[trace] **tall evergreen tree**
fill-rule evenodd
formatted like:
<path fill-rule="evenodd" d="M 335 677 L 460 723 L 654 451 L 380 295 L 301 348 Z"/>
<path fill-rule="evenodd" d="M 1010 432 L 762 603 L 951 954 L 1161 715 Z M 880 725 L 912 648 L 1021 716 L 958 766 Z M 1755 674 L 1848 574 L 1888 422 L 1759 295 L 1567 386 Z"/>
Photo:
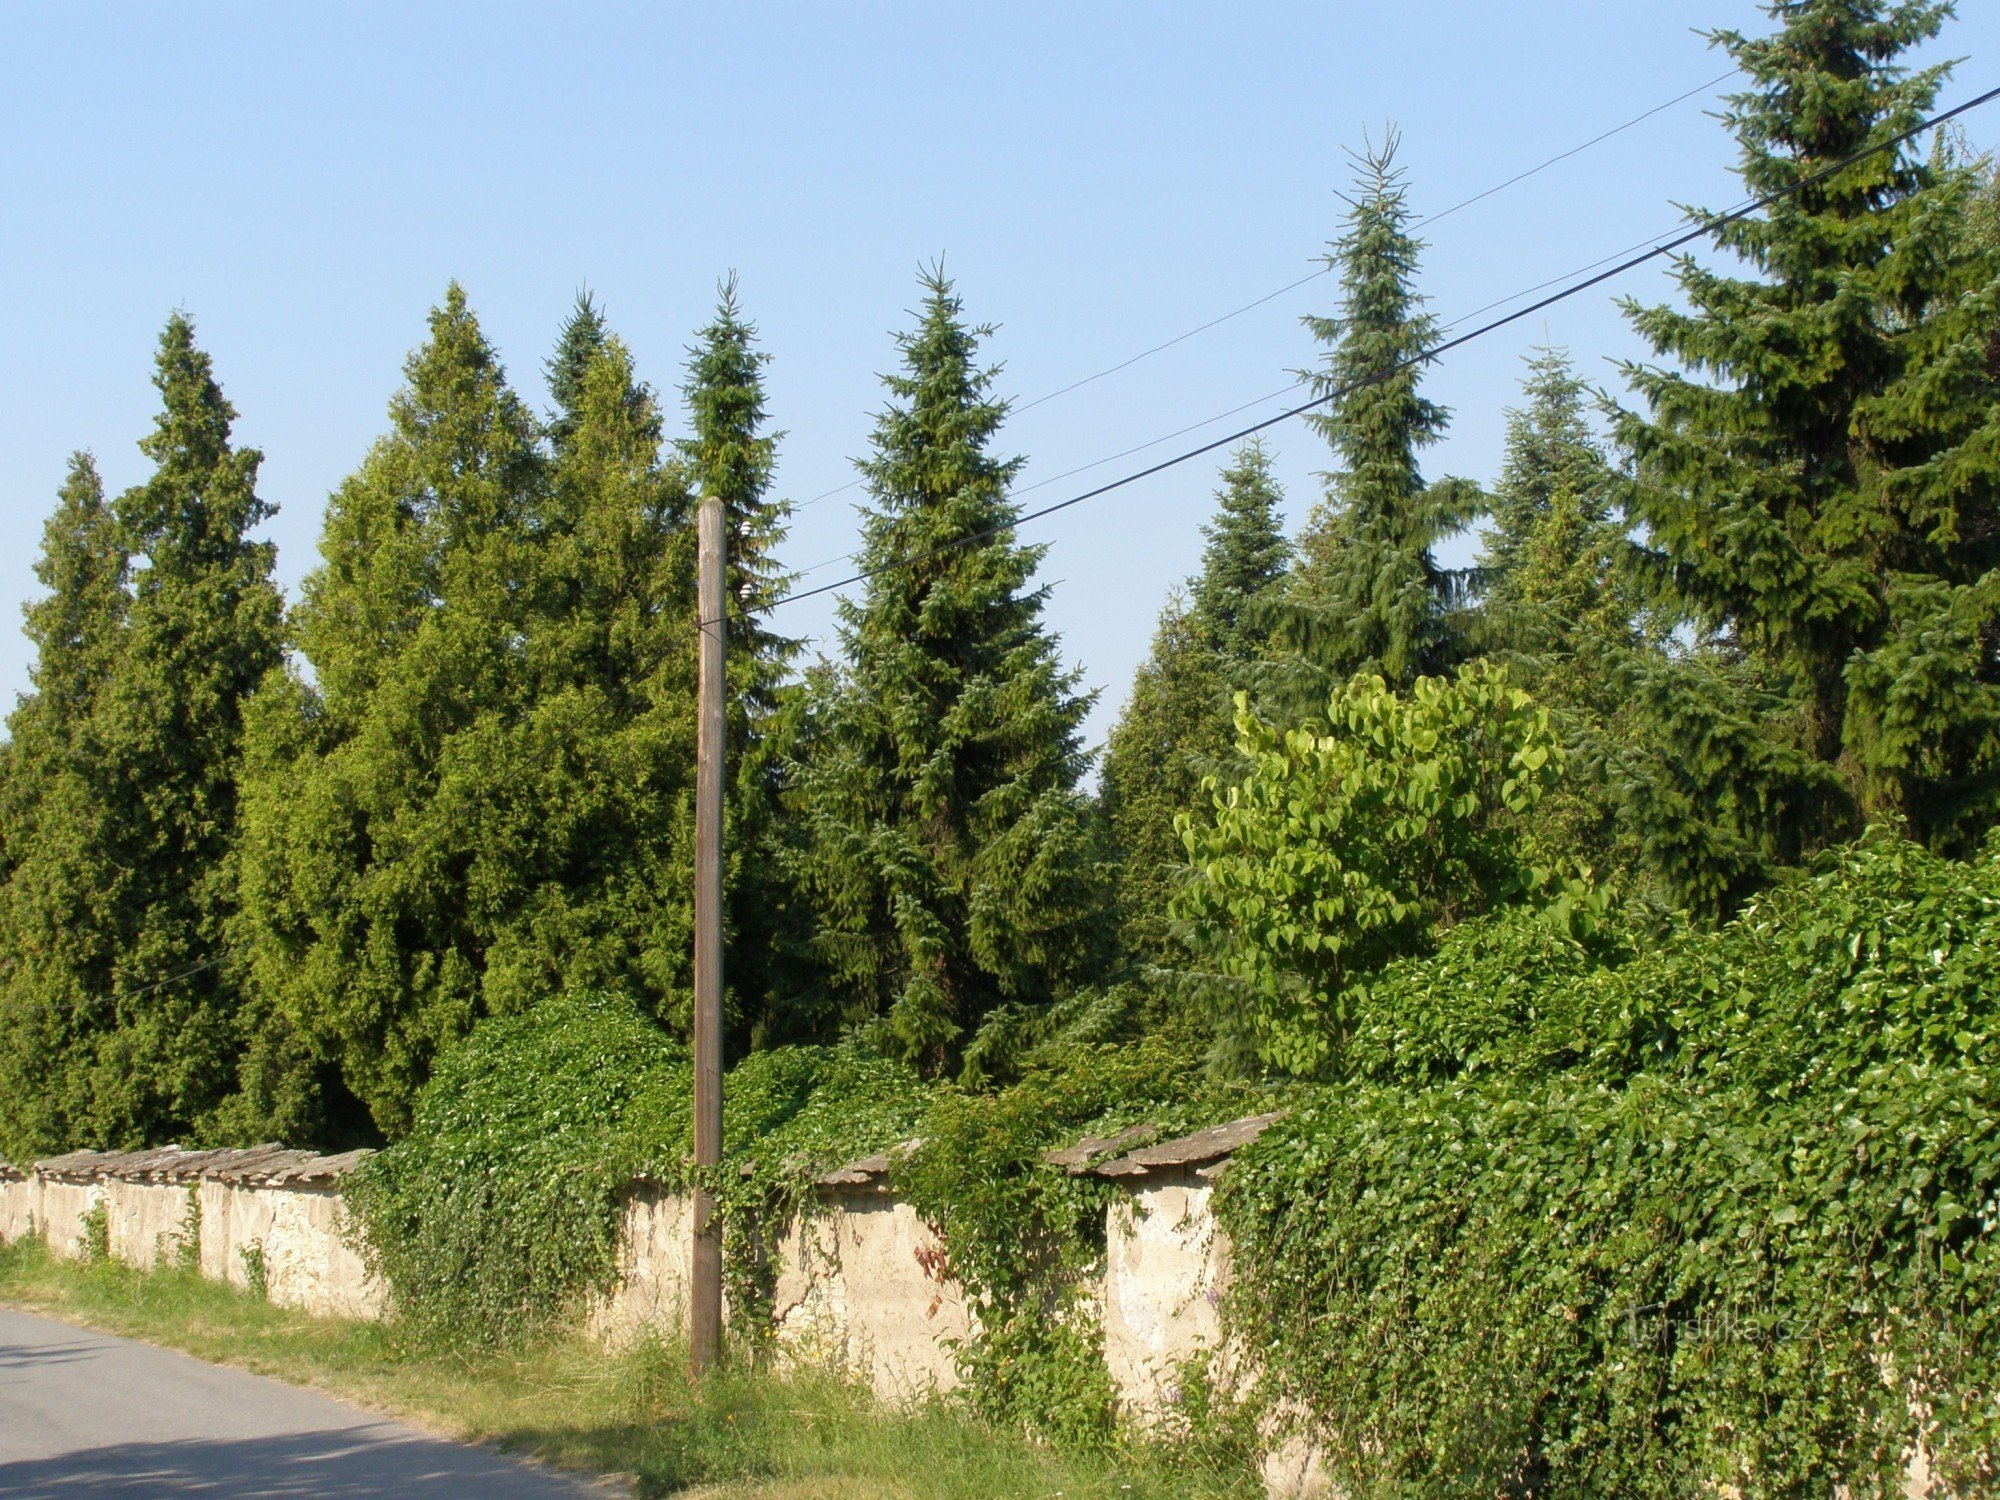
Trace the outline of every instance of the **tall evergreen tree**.
<path fill-rule="evenodd" d="M 497 931 L 527 903 L 551 826 L 570 816 L 554 794 L 567 790 L 568 747 L 545 742 L 532 718 L 551 591 L 546 559 L 551 500 L 535 422 L 512 391 L 459 286 L 452 286 L 390 407 L 391 431 L 329 501 L 318 568 L 307 578 L 293 627 L 313 677 L 276 676 L 256 719 L 245 887 L 251 972 L 281 1038 L 270 1049 L 290 1066 L 309 1059 L 331 1119 L 347 1119 L 350 1097 L 387 1133 L 400 1129 L 433 1055 L 489 1008 L 488 968 L 516 1000 L 528 988 L 518 963 L 489 964 Z M 249 1107 L 314 1112 L 313 1090 L 246 1078 L 266 1096 Z"/>
<path fill-rule="evenodd" d="M 129 559 L 91 457 L 75 454 L 44 534 L 35 574 L 47 594 L 25 607 L 26 633 L 35 651 L 30 687 L 8 719 L 8 738 L 0 765 L 0 1153 L 19 1161 L 59 1151 L 92 1134 L 89 1064 L 97 1040 L 112 1022 L 107 1006 L 117 946 L 114 918 L 124 904 L 126 875 L 116 860 L 105 813 L 114 792 L 93 726 L 102 696 L 120 657 L 128 605 Z"/>
<path fill-rule="evenodd" d="M 1843 835 L 1865 817 L 1895 817 L 1936 848 L 1967 848 L 2000 810 L 2000 416 L 1994 342 L 2000 323 L 2000 260 L 1975 231 L 1980 175 L 1943 155 L 1900 146 L 1817 177 L 1855 152 L 1909 129 L 1933 103 L 1945 69 L 1909 70 L 1898 60 L 1937 33 L 1951 7 L 1912 0 L 1782 0 L 1767 7 L 1778 26 L 1770 36 L 1714 35 L 1747 76 L 1725 117 L 1739 144 L 1744 185 L 1757 195 L 1806 184 L 1765 212 L 1715 228 L 1713 242 L 1748 273 L 1731 277 L 1688 256 L 1678 263 L 1679 305 L 1626 309 L 1666 364 L 1626 369 L 1649 414 L 1624 413 L 1616 431 L 1637 465 L 1626 504 L 1644 528 L 1650 565 L 1663 598 L 1741 655 L 1760 684 L 1757 708 L 1709 705 L 1714 724 L 1747 715 L 1770 749 L 1759 773 L 1782 777 L 1728 798 L 1691 787 L 1690 808 L 1715 844 L 1743 852 L 1734 879 L 1689 863 L 1670 874 L 1683 889 L 1720 894 L 1815 841 Z M 1680 769 L 1721 782 L 1759 763 L 1750 747 L 1726 736 L 1710 759 Z"/>
<path fill-rule="evenodd" d="M 786 686 L 800 645 L 774 628 L 766 610 L 791 581 L 773 555 L 786 534 L 790 506 L 770 495 L 779 435 L 768 431 L 763 372 L 770 355 L 757 348 L 756 328 L 744 319 L 733 273 L 720 286 L 716 311 L 690 350 L 683 390 L 692 430 L 676 447 L 694 490 L 722 501 L 727 533 L 728 791 L 725 836 L 730 1049 L 797 1038 L 813 1031 L 817 969 L 809 957 L 809 928 L 785 869 L 780 802 L 796 711 L 796 691 Z"/>
<path fill-rule="evenodd" d="M 1284 576 L 1290 553 L 1280 522 L 1281 495 L 1262 444 L 1251 442 L 1223 470 L 1215 517 L 1202 528 L 1207 541 L 1200 572 L 1165 606 L 1149 657 L 1135 677 L 1132 693 L 1107 743 L 1102 776 L 1102 800 L 1115 857 L 1124 954 L 1139 963 L 1166 964 L 1179 955 L 1170 939 L 1169 900 L 1186 857 L 1174 820 L 1200 799 L 1202 779 L 1230 754 L 1234 741 L 1232 696 L 1246 687 L 1270 643 L 1258 608 Z"/>
<path fill-rule="evenodd" d="M 1419 454 L 1442 438 L 1449 414 L 1420 394 L 1420 353 L 1436 341 L 1437 329 L 1414 286 L 1422 244 L 1412 235 L 1404 180 L 1394 161 L 1399 139 L 1392 130 L 1381 146 L 1360 154 L 1347 227 L 1325 259 L 1340 275 L 1344 306 L 1338 317 L 1309 316 L 1303 321 L 1327 352 L 1312 379 L 1314 393 L 1334 399 L 1308 419 L 1332 446 L 1338 466 L 1328 477 L 1330 489 L 1300 537 L 1295 577 L 1280 618 L 1290 660 L 1273 679 L 1273 706 L 1285 717 L 1318 716 L 1331 687 L 1357 672 L 1378 673 L 1394 685 L 1444 670 L 1466 654 L 1461 614 L 1466 579 L 1437 562 L 1436 547 L 1470 522 L 1481 500 L 1475 487 L 1461 480 L 1425 482 Z"/>
<path fill-rule="evenodd" d="M 541 826 L 523 849 L 522 900 L 497 924 L 486 956 L 485 996 L 495 1010 L 517 1009 L 556 988 L 617 990 L 669 1021 L 684 1017 L 691 987 L 692 787 L 696 645 L 691 499 L 682 467 L 663 456 L 661 411 L 653 391 L 637 379 L 629 351 L 587 305 L 566 326 L 562 348 L 573 348 L 578 325 L 594 321 L 601 336 L 561 414 L 539 568 L 544 590 L 540 616 L 529 628 L 534 700 L 513 753 L 536 769 Z"/>
<path fill-rule="evenodd" d="M 566 324 L 552 363 L 548 454 L 454 286 L 392 407 L 392 433 L 336 496 L 297 628 L 319 682 L 276 678 L 259 706 L 248 933 L 273 1014 L 245 1080 L 244 1121 L 329 1140 L 398 1132 L 433 1056 L 482 1014 L 518 1011 L 563 988 L 624 993 L 670 1024 L 686 1024 L 690 984 L 695 630 L 692 501 L 683 464 L 664 452 L 660 405 L 594 304 L 581 301 Z M 476 636 L 501 648 L 483 657 L 468 644 Z"/>
<path fill-rule="evenodd" d="M 923 276 L 925 298 L 914 331 L 898 336 L 902 371 L 884 377 L 892 400 L 877 421 L 871 457 L 862 464 L 871 499 L 864 521 L 865 596 L 840 608 L 844 669 L 821 713 L 798 797 L 809 828 L 796 868 L 819 918 L 818 944 L 851 1019 L 879 1018 L 883 1042 L 937 1074 L 957 1064 L 973 1076 L 1000 1070 L 1022 1019 L 1086 978 L 1102 944 L 1106 875 L 1090 810 L 1077 786 L 1087 764 L 1078 733 L 1088 707 L 1042 619 L 1047 589 L 1029 586 L 1042 550 L 1016 541 L 1008 485 L 1020 466 L 989 451 L 1007 411 L 976 355 L 988 329 L 968 326 L 952 286 L 938 269 Z"/>
<path fill-rule="evenodd" d="M 1607 762 L 1627 745 L 1631 731 L 1630 678 L 1657 643 L 1642 640 L 1643 614 L 1630 583 L 1616 565 L 1625 544 L 1625 528 L 1612 500 L 1616 479 L 1587 417 L 1588 391 L 1563 351 L 1545 347 L 1529 360 L 1522 407 L 1508 413 L 1506 453 L 1477 567 L 1482 587 L 1475 637 L 1550 714 L 1569 751 L 1574 772 L 1545 796 L 1537 817 L 1547 842 L 1581 857 L 1599 872 L 1630 861 L 1618 832 L 1617 800 Z"/>
<path fill-rule="evenodd" d="M 274 549 L 251 535 L 273 512 L 254 488 L 261 455 L 232 445 L 234 415 L 184 314 L 175 314 L 161 336 L 154 375 L 163 410 L 141 448 L 155 468 L 111 506 L 118 542 L 108 544 L 93 477 L 79 470 L 58 523 L 72 532 L 63 548 L 51 543 L 49 580 L 58 590 L 40 621 L 44 649 L 61 636 L 64 685 L 50 701 L 66 700 L 68 773 L 56 798 L 69 810 L 37 831 L 61 872 L 17 907 L 17 918 L 44 936 L 37 956 L 53 958 L 42 995 L 59 1013 L 67 1075 L 58 1119 L 70 1145 L 154 1142 L 202 1129 L 233 1085 L 242 1038 L 239 992 L 223 941 L 235 903 L 239 763 L 245 700 L 279 659 L 282 603 L 271 578 Z M 120 601 L 126 556 L 138 557 L 127 601 Z"/>

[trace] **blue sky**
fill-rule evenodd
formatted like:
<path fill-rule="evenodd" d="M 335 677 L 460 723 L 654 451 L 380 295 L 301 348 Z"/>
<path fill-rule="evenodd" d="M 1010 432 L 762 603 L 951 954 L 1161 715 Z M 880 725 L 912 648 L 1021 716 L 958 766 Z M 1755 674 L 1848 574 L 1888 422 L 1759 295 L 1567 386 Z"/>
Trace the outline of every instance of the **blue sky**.
<path fill-rule="evenodd" d="M 542 362 L 577 287 L 591 286 L 655 386 L 677 387 L 684 347 L 731 268 L 768 351 L 782 493 L 803 501 L 849 481 L 923 262 L 942 254 L 973 318 L 993 322 L 1003 390 L 1026 403 L 1299 279 L 1337 229 L 1349 147 L 1395 121 L 1416 211 L 1431 214 L 1713 78 L 1727 66 L 1694 29 L 1766 24 L 1748 0 L 1409 0 L 1404 5 L 784 6 L 42 6 L 16 2 L 0 67 L 0 525 L 0 702 L 28 685 L 27 644 L 11 625 L 34 588 L 32 559 L 69 451 L 91 447 L 114 489 L 142 478 L 152 345 L 170 309 L 187 308 L 240 416 L 238 439 L 259 447 L 286 587 L 312 567 L 324 497 L 369 449 L 431 303 L 458 277 L 528 399 L 543 404 Z M 1675 227 L 1678 203 L 1733 203 L 1732 145 L 1699 96 L 1434 226 L 1423 287 L 1446 320 Z M 1005 432 L 1029 486 L 1276 392 L 1315 354 L 1298 316 L 1335 310 L 1330 280 L 1319 279 L 1085 388 L 1020 413 Z M 1147 648 L 1164 595 L 1195 566 L 1219 459 L 1157 477 L 1034 526 L 1065 651 L 1102 695 L 1090 732 L 1101 738 Z M 1616 384 L 1610 360 L 1639 352 L 1605 291 L 1448 357 L 1427 386 L 1456 416 L 1429 470 L 1491 478 L 1524 353 L 1543 338 L 1569 346 L 1590 377 Z M 1965 57 L 1944 103 L 2000 83 L 2000 7 L 1976 0 L 1928 55 Z M 854 546 L 853 490 L 800 511 L 784 558 L 805 569 Z M 1324 447 L 1297 425 L 1271 435 L 1295 523 L 1318 497 Z M 1022 497 L 1036 505 L 1276 409 L 1276 402 Z M 796 635 L 824 637 L 831 601 L 819 598 L 777 616 Z M 1968 121 L 1976 145 L 2000 143 L 2000 112 Z M 1648 271 L 1620 289 L 1659 297 L 1665 285 Z"/>

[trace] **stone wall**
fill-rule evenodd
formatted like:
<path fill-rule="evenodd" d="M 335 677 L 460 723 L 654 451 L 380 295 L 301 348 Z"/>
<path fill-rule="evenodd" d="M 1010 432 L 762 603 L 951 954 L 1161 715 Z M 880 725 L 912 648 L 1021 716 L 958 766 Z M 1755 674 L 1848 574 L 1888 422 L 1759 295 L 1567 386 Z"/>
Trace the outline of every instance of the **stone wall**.
<path fill-rule="evenodd" d="M 84 1218 L 102 1203 L 110 1254 L 139 1267 L 192 1256 L 205 1276 L 245 1286 L 259 1264 L 270 1300 L 323 1315 L 379 1318 L 385 1300 L 350 1241 L 339 1184 L 365 1153 L 331 1157 L 261 1146 L 247 1151 L 74 1154 L 18 1171 L 0 1162 L 0 1242 L 42 1235 L 59 1257 L 85 1254 Z M 1163 1143 L 1146 1127 L 1050 1153 L 1051 1164 L 1111 1180 L 1123 1190 L 1108 1212 L 1103 1277 L 1097 1300 L 1106 1365 L 1127 1416 L 1142 1425 L 1170 1418 L 1195 1362 L 1226 1389 L 1242 1390 L 1254 1366 L 1224 1335 L 1218 1305 L 1237 1269 L 1212 1212 L 1214 1185 L 1236 1151 L 1277 1117 L 1259 1116 Z M 894 1153 L 884 1153 L 822 1176 L 811 1206 L 772 1245 L 774 1342 L 796 1360 L 847 1369 L 892 1403 L 957 1386 L 956 1347 L 978 1330 L 977 1311 L 954 1280 L 938 1237 L 893 1190 Z M 687 1301 L 692 1208 L 685 1196 L 658 1183 L 638 1182 L 623 1201 L 617 1285 L 587 1310 L 588 1327 L 609 1343 L 625 1342 L 649 1330 L 678 1338 Z M 1333 1493 L 1313 1446 L 1272 1426 L 1262 1476 L 1273 1497 L 1315 1497 Z M 1914 1455 L 1904 1493 L 1911 1498 L 1934 1494 L 1921 1455 Z"/>

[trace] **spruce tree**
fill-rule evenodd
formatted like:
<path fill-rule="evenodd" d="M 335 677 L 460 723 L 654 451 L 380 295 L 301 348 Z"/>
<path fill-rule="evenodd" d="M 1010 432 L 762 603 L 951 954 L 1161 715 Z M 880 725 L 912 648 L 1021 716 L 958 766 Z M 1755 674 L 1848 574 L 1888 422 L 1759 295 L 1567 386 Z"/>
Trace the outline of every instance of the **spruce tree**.
<path fill-rule="evenodd" d="M 587 290 L 579 292 L 560 333 L 556 349 L 543 367 L 553 409 L 545 426 L 553 447 L 560 452 L 570 441 L 585 397 L 584 389 L 590 368 L 612 336 L 600 307 Z"/>
<path fill-rule="evenodd" d="M 860 602 L 843 601 L 839 617 L 844 667 L 819 709 L 798 798 L 808 830 L 796 865 L 805 896 L 819 915 L 818 946 L 850 1019 L 878 1018 L 883 1044 L 935 1074 L 957 1067 L 972 1077 L 1004 1071 L 1023 1020 L 1089 977 L 1102 941 L 1107 877 L 1090 808 L 1078 788 L 1087 761 L 1078 732 L 1088 707 L 1042 619 L 1047 590 L 1030 586 L 1042 550 L 1016 541 L 1008 487 L 1020 464 L 990 451 L 1007 412 L 976 356 L 988 328 L 967 326 L 954 288 L 937 269 L 922 277 L 925 296 L 914 330 L 898 336 L 902 370 L 883 379 L 892 399 L 877 420 L 871 457 L 861 465 L 869 490 L 860 567 L 869 575 Z"/>
<path fill-rule="evenodd" d="M 1126 958 L 1145 964 L 1169 964 L 1180 954 L 1170 938 L 1168 903 L 1187 858 L 1174 821 L 1200 799 L 1202 778 L 1230 755 L 1234 740 L 1232 696 L 1247 687 L 1270 642 L 1258 609 L 1284 575 L 1290 552 L 1280 522 L 1281 495 L 1262 444 L 1252 442 L 1240 450 L 1222 473 L 1215 517 L 1202 528 L 1207 541 L 1200 570 L 1163 610 L 1149 657 L 1135 677 L 1131 695 L 1108 739 L 1103 766 L 1101 799 L 1115 856 L 1122 945 Z"/>
<path fill-rule="evenodd" d="M 107 1003 L 118 945 L 112 919 L 126 901 L 126 872 L 118 865 L 103 813 L 115 791 L 94 727 L 104 690 L 119 661 L 128 607 L 129 558 L 91 457 L 74 454 L 53 515 L 46 523 L 35 575 L 47 594 L 25 607 L 26 633 L 34 649 L 30 689 L 7 719 L 8 738 L 0 765 L 0 1154 L 24 1162 L 94 1136 L 88 1069 L 97 1039 L 113 1022 Z"/>
<path fill-rule="evenodd" d="M 1216 493 L 1217 514 L 1201 528 L 1206 543 L 1200 572 L 1187 584 L 1192 614 L 1206 645 L 1233 664 L 1249 663 L 1264 654 L 1269 637 L 1255 617 L 1255 606 L 1283 576 L 1292 555 L 1282 524 L 1283 495 L 1272 472 L 1271 459 L 1260 439 L 1254 438 L 1239 448 L 1221 474 L 1222 486 Z"/>
<path fill-rule="evenodd" d="M 1617 566 L 1625 545 L 1625 528 L 1612 500 L 1616 479 L 1587 417 L 1588 391 L 1563 351 L 1545 347 L 1529 359 L 1523 406 L 1508 413 L 1505 458 L 1476 570 L 1482 586 L 1475 637 L 1550 714 L 1574 768 L 1545 798 L 1537 814 L 1547 845 L 1576 855 L 1601 873 L 1631 860 L 1618 832 L 1617 803 L 1606 761 L 1628 745 L 1631 732 L 1630 676 L 1659 645 L 1643 637 L 1647 622 L 1628 580 Z"/>
<path fill-rule="evenodd" d="M 722 502 L 727 536 L 727 726 L 730 781 L 725 819 L 729 1050 L 807 1036 L 815 1030 L 817 972 L 808 955 L 808 925 L 784 870 L 787 833 L 779 811 L 797 704 L 788 677 L 800 643 L 776 630 L 766 610 L 791 581 L 773 555 L 786 533 L 790 507 L 770 494 L 779 434 L 768 431 L 763 371 L 771 356 L 757 348 L 756 328 L 743 318 L 734 274 L 721 283 L 716 310 L 690 350 L 682 391 L 690 416 L 691 433 L 676 448 L 697 497 L 715 496 Z"/>
<path fill-rule="evenodd" d="M 1279 617 L 1289 657 L 1267 690 L 1274 710 L 1287 719 L 1319 716 L 1330 688 L 1356 673 L 1376 673 L 1397 686 L 1446 669 L 1467 654 L 1461 615 L 1466 579 L 1437 562 L 1436 547 L 1471 521 L 1481 499 L 1474 487 L 1460 480 L 1424 481 L 1419 455 L 1442 438 L 1449 414 L 1420 394 L 1420 353 L 1436 341 L 1437 328 L 1414 287 L 1422 244 L 1412 235 L 1404 176 L 1394 163 L 1399 140 L 1392 130 L 1381 146 L 1358 155 L 1354 196 L 1344 232 L 1325 259 L 1340 275 L 1344 307 L 1338 317 L 1308 316 L 1303 322 L 1327 352 L 1311 378 L 1314 393 L 1334 399 L 1308 419 L 1331 445 L 1338 465 L 1299 542 L 1295 575 Z"/>
<path fill-rule="evenodd" d="M 2000 811 L 2000 511 L 2000 364 L 1991 357 L 2000 323 L 2000 259 L 1977 231 L 1981 177 L 1943 151 L 1898 146 L 1819 176 L 1857 151 L 1906 131 L 1933 105 L 1945 69 L 1908 70 L 1899 59 L 1938 32 L 1949 5 L 1878 0 L 1788 0 L 1768 7 L 1778 26 L 1770 36 L 1714 35 L 1747 77 L 1725 117 L 1741 148 L 1740 174 L 1751 194 L 1800 189 L 1759 214 L 1715 227 L 1712 243 L 1744 267 L 1733 276 L 1689 256 L 1677 263 L 1678 305 L 1626 308 L 1664 363 L 1626 369 L 1648 412 L 1623 414 L 1616 431 L 1637 465 L 1626 503 L 1644 530 L 1652 576 L 1665 600 L 1744 659 L 1760 686 L 1760 732 L 1782 752 L 1768 772 L 1790 778 L 1732 799 L 1695 792 L 1691 802 L 1718 845 L 1760 853 L 1746 873 L 1879 817 L 1898 820 L 1935 848 L 1967 849 Z M 1725 778 L 1758 759 L 1739 746 L 1687 771 Z M 1668 873 L 1683 887 L 1718 886 L 1695 864 Z"/>
<path fill-rule="evenodd" d="M 1524 405 L 1508 412 L 1503 468 L 1490 500 L 1491 524 L 1484 531 L 1477 569 L 1482 588 L 1480 632 L 1485 643 L 1531 655 L 1554 645 L 1560 650 L 1582 619 L 1602 602 L 1608 568 L 1622 534 L 1611 499 L 1614 475 L 1590 427 L 1586 404 L 1589 392 L 1564 351 L 1545 347 L 1530 358 L 1523 387 Z"/>
<path fill-rule="evenodd" d="M 175 314 L 160 338 L 155 379 L 163 410 L 141 449 L 154 465 L 150 478 L 119 496 L 113 507 L 123 549 L 138 560 L 117 657 L 103 683 L 90 732 L 116 897 L 97 909 L 116 950 L 85 1048 L 89 1055 L 87 1120 L 71 1120 L 81 1145 L 158 1141 L 200 1130 L 233 1087 L 242 1037 L 240 987 L 224 939 L 236 903 L 239 773 L 245 702 L 280 659 L 282 603 L 271 577 L 275 549 L 251 535 L 274 511 L 255 492 L 261 454 L 232 445 L 234 413 L 186 316 Z"/>

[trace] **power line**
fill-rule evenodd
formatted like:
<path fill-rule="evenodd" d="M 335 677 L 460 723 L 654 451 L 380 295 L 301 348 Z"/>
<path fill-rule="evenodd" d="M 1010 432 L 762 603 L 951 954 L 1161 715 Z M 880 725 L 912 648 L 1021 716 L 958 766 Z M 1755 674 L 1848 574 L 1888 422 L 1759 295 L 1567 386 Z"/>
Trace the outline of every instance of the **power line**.
<path fill-rule="evenodd" d="M 1798 194 L 1871 157 L 1896 148 L 2000 97 L 1997 87 L 1811 173 L 1788 186 L 1746 202 L 1722 214 L 1708 217 L 1691 229 L 1552 294 L 1460 334 L 1445 339 L 1374 374 L 1344 384 L 1275 415 L 1054 504 L 1030 511 L 912 555 L 859 571 L 841 580 L 794 592 L 745 612 L 756 614 L 832 592 L 979 542 L 1174 468 L 1328 404 L 1366 385 L 1377 384 L 1663 257 L 1748 216 Z"/>
<path fill-rule="evenodd" d="M 1699 94 L 1707 92 L 1735 75 L 1737 70 L 1733 67 L 1714 78 L 1613 128 L 1516 175 L 1497 185 L 1458 202 L 1436 213 L 1416 219 L 1411 227 L 1421 227 L 1435 223 L 1501 192 L 1632 128 L 1652 117 Z"/>
<path fill-rule="evenodd" d="M 1246 304 L 1115 364 L 1015 408 L 1013 414 L 1021 413 L 1127 368 L 1143 360 L 1229 321 L 1328 274 L 1330 266 L 1324 265 L 1310 273 Z"/>
<path fill-rule="evenodd" d="M 1115 453 L 1016 489 L 1012 493 L 1016 497 L 1158 445 L 1285 395 L 1311 377 L 1303 374 L 1286 387 Z M 1483 304 L 1439 326 L 1446 333 L 1485 313 L 1605 265 L 1656 243 L 1673 232 L 1671 227 L 1593 261 Z M 805 578 L 860 555 L 857 548 L 791 572 L 792 581 Z M 841 488 L 852 489 L 862 482 L 858 479 Z"/>
<path fill-rule="evenodd" d="M 1435 213 L 1413 221 L 1413 228 L 1435 223 L 1502 192 L 1592 148 L 1697 95 L 1709 91 L 1737 73 L 1733 67 L 1714 78 L 1499 183 Z M 1121 361 L 1011 409 L 1015 416 L 1107 377 L 1258 308 L 1329 273 L 1332 265 L 1323 265 L 1313 271 L 1227 313 L 1218 316 Z M 796 503 L 792 508 L 795 513 L 861 486 L 862 481 L 857 478 Z M 829 564 L 818 564 L 796 576 L 803 576 Z"/>
<path fill-rule="evenodd" d="M 217 957 L 180 973 L 133 991 L 126 992 L 125 998 L 135 998 L 191 977 L 195 975 L 216 967 L 224 961 L 221 957 Z"/>
<path fill-rule="evenodd" d="M 1278 390 L 1115 453 L 1034 482 L 1011 492 L 1016 497 L 1058 483 L 1063 480 L 1133 455 L 1286 395 L 1302 384 L 1304 380 L 1294 380 Z M 795 581 L 840 563 L 851 561 L 858 554 L 850 551 L 796 571 L 791 575 Z"/>

